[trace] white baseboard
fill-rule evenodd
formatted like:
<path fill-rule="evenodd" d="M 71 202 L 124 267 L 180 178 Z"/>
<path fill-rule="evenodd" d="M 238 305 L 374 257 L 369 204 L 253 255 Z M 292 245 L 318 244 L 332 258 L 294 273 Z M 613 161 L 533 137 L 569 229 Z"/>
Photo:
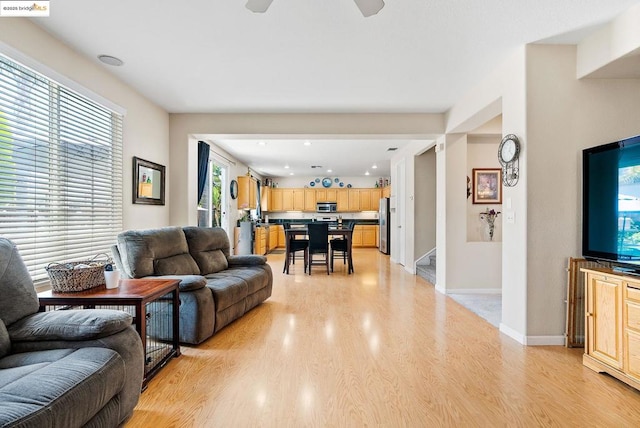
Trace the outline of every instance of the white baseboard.
<path fill-rule="evenodd" d="M 446 289 L 443 288 L 438 286 L 438 284 L 435 284 L 435 290 L 441 294 L 442 294 L 446 295 L 447 293 Z"/>
<path fill-rule="evenodd" d="M 448 289 L 446 290 L 446 294 L 501 294 L 503 290 L 499 288 L 495 289 L 468 289 L 464 288 L 466 289 Z"/>
<path fill-rule="evenodd" d="M 524 345 L 526 344 L 526 339 L 524 335 L 523 335 L 511 328 L 502 323 L 500 323 L 500 327 L 499 328 L 500 332 L 501 332 L 515 340 L 520 343 Z"/>

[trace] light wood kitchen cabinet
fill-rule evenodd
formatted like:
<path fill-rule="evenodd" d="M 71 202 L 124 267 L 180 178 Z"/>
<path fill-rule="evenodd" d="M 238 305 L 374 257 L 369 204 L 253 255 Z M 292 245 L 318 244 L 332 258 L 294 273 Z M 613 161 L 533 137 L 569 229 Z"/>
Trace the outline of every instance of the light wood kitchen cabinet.
<path fill-rule="evenodd" d="M 238 191 L 237 204 L 238 209 L 248 210 L 257 208 L 257 181 L 255 178 L 248 176 L 237 176 L 238 187 Z"/>
<path fill-rule="evenodd" d="M 348 189 L 336 189 L 336 193 L 337 211 L 340 212 L 345 212 L 349 211 L 349 193 Z"/>
<path fill-rule="evenodd" d="M 288 188 L 283 188 L 282 190 L 281 188 L 282 196 L 282 207 L 281 211 L 290 211 L 294 210 L 294 189 Z"/>
<path fill-rule="evenodd" d="M 286 247 L 286 236 L 284 232 L 284 227 L 282 226 L 278 226 L 278 247 Z"/>
<path fill-rule="evenodd" d="M 377 233 L 378 225 L 356 225 L 353 232 L 352 239 L 352 245 L 354 248 L 363 247 L 377 247 Z"/>
<path fill-rule="evenodd" d="M 316 193 L 316 189 L 304 189 L 304 211 L 313 212 L 317 211 L 316 210 L 316 201 L 317 197 Z"/>
<path fill-rule="evenodd" d="M 363 226 L 362 247 L 377 247 L 376 231 L 379 226 L 365 225 Z"/>
<path fill-rule="evenodd" d="M 305 189 L 293 189 L 293 210 L 298 211 L 303 211 L 305 208 Z M 314 207 L 314 212 L 315 210 L 315 205 Z"/>
<path fill-rule="evenodd" d="M 269 196 L 269 211 L 283 211 L 283 194 L 282 189 L 278 188 L 271 188 Z"/>
<path fill-rule="evenodd" d="M 269 252 L 273 250 L 278 247 L 279 242 L 278 233 L 278 229 L 283 227 L 281 226 L 275 225 L 271 225 L 268 227 L 269 233 L 268 248 Z"/>
<path fill-rule="evenodd" d="M 359 189 L 355 189 L 351 188 L 353 189 L 348 189 L 348 211 L 360 211 L 360 193 Z"/>
<path fill-rule="evenodd" d="M 598 372 L 605 372 L 637 389 L 640 389 L 640 278 L 622 274 L 607 268 L 581 269 L 586 274 L 585 323 L 585 351 L 582 364 Z"/>
<path fill-rule="evenodd" d="M 371 210 L 374 211 L 378 211 L 379 209 L 379 204 L 380 200 L 382 197 L 382 189 L 378 188 L 376 188 L 370 190 L 371 194 Z"/>
<path fill-rule="evenodd" d="M 328 198 L 327 197 L 327 189 L 314 189 L 315 191 L 315 197 L 317 202 L 329 202 Z"/>
<path fill-rule="evenodd" d="M 268 229 L 261 227 L 256 227 L 254 234 L 254 254 L 263 255 L 267 254 L 267 237 Z"/>
<path fill-rule="evenodd" d="M 390 186 L 386 186 L 382 188 L 382 197 L 390 198 L 391 196 L 391 188 Z"/>
<path fill-rule="evenodd" d="M 325 202 L 337 202 L 337 194 L 339 190 L 340 189 L 333 188 L 335 189 L 326 189 L 326 198 Z"/>
<path fill-rule="evenodd" d="M 271 188 L 269 187 L 261 187 L 261 210 L 264 211 L 271 211 L 271 204 L 272 206 L 271 197 Z"/>

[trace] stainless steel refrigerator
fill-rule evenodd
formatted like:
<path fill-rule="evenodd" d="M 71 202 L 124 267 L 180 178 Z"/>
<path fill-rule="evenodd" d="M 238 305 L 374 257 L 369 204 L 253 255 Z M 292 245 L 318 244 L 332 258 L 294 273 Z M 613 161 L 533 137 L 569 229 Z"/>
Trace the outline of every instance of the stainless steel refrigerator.
<path fill-rule="evenodd" d="M 379 251 L 385 254 L 390 254 L 390 202 L 389 198 L 381 198 L 379 204 Z"/>

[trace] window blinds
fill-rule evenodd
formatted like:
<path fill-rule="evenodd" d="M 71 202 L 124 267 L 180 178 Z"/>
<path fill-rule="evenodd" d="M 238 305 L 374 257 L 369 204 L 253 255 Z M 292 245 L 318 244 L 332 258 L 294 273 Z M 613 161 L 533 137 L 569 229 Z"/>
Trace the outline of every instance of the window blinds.
<path fill-rule="evenodd" d="M 16 244 L 36 284 L 48 280 L 45 268 L 49 263 L 89 259 L 100 253 L 108 254 L 117 234 L 122 230 L 122 116 L 63 86 L 0 55 L 0 235 L 11 240 Z"/>

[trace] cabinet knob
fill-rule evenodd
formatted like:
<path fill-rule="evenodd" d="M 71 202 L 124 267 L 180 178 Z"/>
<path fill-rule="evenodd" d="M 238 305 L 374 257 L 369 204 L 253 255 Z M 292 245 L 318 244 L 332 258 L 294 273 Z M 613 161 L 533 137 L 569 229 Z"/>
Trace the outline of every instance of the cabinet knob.
<path fill-rule="evenodd" d="M 590 312 L 586 312 L 586 316 L 592 316 L 594 315 Z"/>

